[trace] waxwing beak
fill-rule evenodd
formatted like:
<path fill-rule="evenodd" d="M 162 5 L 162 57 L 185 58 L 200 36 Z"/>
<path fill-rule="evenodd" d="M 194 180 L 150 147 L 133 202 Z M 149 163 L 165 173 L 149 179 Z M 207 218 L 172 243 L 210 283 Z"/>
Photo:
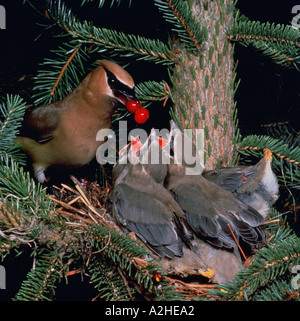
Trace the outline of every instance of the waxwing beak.
<path fill-rule="evenodd" d="M 170 133 L 169 141 L 170 143 L 170 147 L 174 152 L 176 144 L 179 144 L 179 142 L 182 146 L 183 138 L 183 134 L 182 132 L 173 120 L 171 120 Z"/>
<path fill-rule="evenodd" d="M 154 129 L 152 129 L 150 134 L 149 137 L 149 143 L 150 143 L 148 151 L 148 158 L 151 160 L 151 164 L 169 164 L 170 158 L 171 158 L 170 151 L 169 140 L 165 139 L 166 138 L 159 137 Z M 151 154 L 150 156 L 149 154 L 150 152 Z"/>
<path fill-rule="evenodd" d="M 157 143 L 158 146 L 158 141 L 156 133 L 154 128 L 153 127 L 150 133 L 150 134 L 145 142 L 140 149 L 140 155 L 141 163 L 146 164 L 148 163 L 150 152 L 151 148 L 154 148 Z"/>
<path fill-rule="evenodd" d="M 177 164 L 183 164 L 183 149 L 184 135 L 182 132 L 175 123 L 175 122 L 172 121 L 171 123 L 170 138 L 169 137 L 170 145 L 170 151 L 173 155 L 175 161 L 176 159 Z"/>
<path fill-rule="evenodd" d="M 125 105 L 126 101 L 130 99 L 137 101 L 137 99 L 135 95 L 134 89 L 132 89 L 132 90 L 128 88 L 126 91 L 118 90 L 114 91 L 114 96 L 121 104 Z"/>
<path fill-rule="evenodd" d="M 154 128 L 152 128 L 149 136 L 149 144 L 150 142 L 149 149 L 150 149 L 154 147 L 159 145 L 158 138 L 158 137 Z"/>
<path fill-rule="evenodd" d="M 119 155 L 120 157 L 124 155 L 126 151 L 128 151 L 130 147 L 131 143 L 132 142 L 129 143 L 122 148 L 119 152 Z"/>
<path fill-rule="evenodd" d="M 171 123 L 170 129 L 170 133 L 172 133 L 178 130 L 181 130 L 179 128 L 173 120 L 171 120 L 170 125 Z"/>
<path fill-rule="evenodd" d="M 171 120 L 170 127 L 170 131 L 168 139 L 170 145 L 170 149 L 174 151 L 174 141 L 176 133 L 180 132 L 180 130 L 176 124 L 173 120 Z"/>

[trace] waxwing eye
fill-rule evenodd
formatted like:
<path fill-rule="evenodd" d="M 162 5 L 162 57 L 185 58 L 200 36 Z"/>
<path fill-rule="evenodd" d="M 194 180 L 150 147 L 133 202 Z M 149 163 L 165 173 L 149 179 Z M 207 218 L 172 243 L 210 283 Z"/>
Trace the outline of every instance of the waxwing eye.
<path fill-rule="evenodd" d="M 111 78 L 109 78 L 108 82 L 111 87 L 113 84 L 115 84 L 115 79 Z"/>

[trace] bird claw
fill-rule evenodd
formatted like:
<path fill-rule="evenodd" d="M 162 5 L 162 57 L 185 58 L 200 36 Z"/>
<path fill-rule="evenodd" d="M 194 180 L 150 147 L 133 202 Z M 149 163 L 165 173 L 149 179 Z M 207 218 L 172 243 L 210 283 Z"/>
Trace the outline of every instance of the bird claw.
<path fill-rule="evenodd" d="M 129 234 L 128 232 L 128 236 L 133 240 L 137 241 L 137 238 L 135 233 L 134 232 L 130 232 Z"/>
<path fill-rule="evenodd" d="M 45 183 L 47 180 L 44 172 L 45 170 L 45 168 L 43 167 L 37 167 L 35 168 L 34 169 L 34 174 L 37 180 L 41 183 Z"/>
<path fill-rule="evenodd" d="M 209 268 L 207 268 L 206 271 L 204 271 L 198 270 L 198 273 L 203 276 L 209 279 L 210 279 L 216 274 Z"/>

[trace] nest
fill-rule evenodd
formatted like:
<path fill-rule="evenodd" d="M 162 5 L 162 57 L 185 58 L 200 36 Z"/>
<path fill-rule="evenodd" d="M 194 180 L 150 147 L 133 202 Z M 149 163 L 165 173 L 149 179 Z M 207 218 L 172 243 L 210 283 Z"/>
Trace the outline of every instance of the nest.
<path fill-rule="evenodd" d="M 73 176 L 71 178 L 75 186 L 73 187 L 62 183 L 60 187 L 54 185 L 52 190 L 53 192 L 50 197 L 57 205 L 56 210 L 62 217 L 67 218 L 70 224 L 79 224 L 86 227 L 91 224 L 101 224 L 117 230 L 121 232 L 120 229 L 113 219 L 112 212 L 112 203 L 110 199 L 110 194 L 112 187 L 108 184 L 104 187 L 100 186 L 97 182 L 89 182 L 84 179 L 80 181 Z M 207 282 L 206 280 L 202 283 L 191 281 L 187 281 L 179 278 L 175 275 L 167 275 L 166 278 L 170 284 L 183 293 L 186 299 L 191 300 L 201 297 L 209 298 L 213 297 L 206 291 L 210 289 L 215 289 L 215 285 Z M 149 262 L 136 258 L 135 265 L 140 265 L 145 266 Z M 135 238 L 134 234 L 130 233 L 131 237 Z M 75 274 L 70 271 L 69 275 Z"/>

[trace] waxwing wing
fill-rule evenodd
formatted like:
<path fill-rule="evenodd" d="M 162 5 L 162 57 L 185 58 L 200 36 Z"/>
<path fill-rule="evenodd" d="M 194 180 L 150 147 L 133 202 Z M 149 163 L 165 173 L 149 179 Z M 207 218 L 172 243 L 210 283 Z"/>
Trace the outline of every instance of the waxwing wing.
<path fill-rule="evenodd" d="M 277 179 L 271 168 L 272 154 L 269 149 L 265 149 L 264 156 L 256 165 L 250 166 L 240 166 L 232 168 L 228 167 L 204 172 L 203 177 L 208 180 L 217 184 L 223 188 L 233 193 L 236 198 L 256 209 L 264 218 L 268 215 L 270 208 L 278 198 L 279 189 Z"/>
<path fill-rule="evenodd" d="M 35 176 L 38 181 L 42 182 L 46 181 L 45 170 L 50 167 L 67 168 L 80 167 L 86 164 L 95 158 L 97 148 L 105 141 L 96 141 L 96 134 L 101 129 L 110 128 L 111 124 L 111 116 L 115 107 L 119 104 L 124 104 L 128 98 L 134 97 L 134 82 L 130 74 L 117 64 L 110 61 L 99 60 L 100 65 L 87 75 L 73 92 L 64 98 L 48 105 L 36 108 L 26 113 L 19 135 L 16 140 L 21 146 L 24 152 L 31 157 Z"/>

